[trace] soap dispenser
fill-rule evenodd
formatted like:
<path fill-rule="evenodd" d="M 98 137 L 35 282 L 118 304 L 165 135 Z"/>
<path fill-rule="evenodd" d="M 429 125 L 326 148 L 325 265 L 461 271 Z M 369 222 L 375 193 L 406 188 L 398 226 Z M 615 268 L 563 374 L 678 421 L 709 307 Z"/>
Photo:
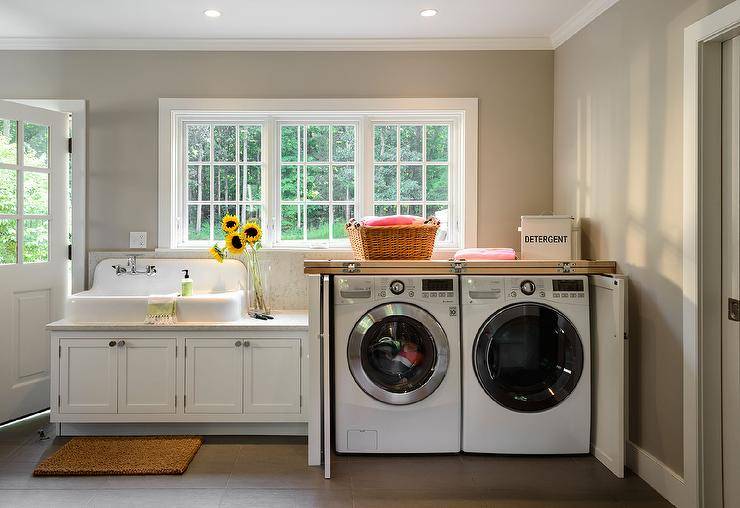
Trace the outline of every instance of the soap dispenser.
<path fill-rule="evenodd" d="M 193 282 L 189 275 L 189 270 L 185 269 L 186 270 L 181 270 L 185 274 L 183 279 L 181 281 L 181 296 L 192 296 L 193 292 Z"/>

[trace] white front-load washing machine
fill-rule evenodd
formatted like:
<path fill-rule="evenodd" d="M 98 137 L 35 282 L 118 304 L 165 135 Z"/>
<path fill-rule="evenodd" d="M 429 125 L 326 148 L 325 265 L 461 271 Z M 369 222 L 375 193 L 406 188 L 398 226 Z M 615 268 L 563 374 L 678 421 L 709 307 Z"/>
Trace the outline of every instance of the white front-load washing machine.
<path fill-rule="evenodd" d="M 443 453 L 460 451 L 461 403 L 460 368 L 460 335 L 458 278 L 454 276 L 354 276 L 334 277 L 334 340 L 335 450 L 342 453 Z"/>
<path fill-rule="evenodd" d="M 512 454 L 576 454 L 589 452 L 591 401 L 589 303 L 588 282 L 586 276 L 462 276 L 463 415 L 462 449 L 466 452 Z"/>

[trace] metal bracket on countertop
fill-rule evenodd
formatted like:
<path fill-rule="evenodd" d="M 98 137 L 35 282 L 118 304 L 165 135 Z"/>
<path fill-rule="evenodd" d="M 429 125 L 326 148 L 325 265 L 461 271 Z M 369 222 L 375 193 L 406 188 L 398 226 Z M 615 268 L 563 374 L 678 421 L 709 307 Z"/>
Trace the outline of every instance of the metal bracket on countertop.
<path fill-rule="evenodd" d="M 345 263 L 343 266 L 342 271 L 345 273 L 356 273 L 360 272 L 360 264 L 355 262 L 351 262 L 349 263 Z"/>
<path fill-rule="evenodd" d="M 569 262 L 565 262 L 561 263 L 558 263 L 558 271 L 561 273 L 573 273 L 575 269 L 575 263 Z"/>
<path fill-rule="evenodd" d="M 451 260 L 451 272 L 455 274 L 461 274 L 464 270 L 464 266 L 465 266 L 463 261 L 457 261 Z"/>

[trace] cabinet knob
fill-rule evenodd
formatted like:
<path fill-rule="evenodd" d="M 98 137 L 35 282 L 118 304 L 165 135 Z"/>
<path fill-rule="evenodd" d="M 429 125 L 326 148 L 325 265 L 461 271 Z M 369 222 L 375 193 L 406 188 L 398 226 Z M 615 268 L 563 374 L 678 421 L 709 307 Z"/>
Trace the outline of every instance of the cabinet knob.
<path fill-rule="evenodd" d="M 121 347 L 125 346 L 125 340 L 119 340 L 117 344 L 120 348 Z"/>
<path fill-rule="evenodd" d="M 243 347 L 248 347 L 250 346 L 250 342 L 248 341 L 244 341 L 243 345 L 245 346 Z"/>
<path fill-rule="evenodd" d="M 116 341 L 115 340 L 111 340 L 109 343 L 109 347 L 114 347 L 116 345 Z"/>
<path fill-rule="evenodd" d="M 242 342 L 239 340 L 237 340 L 234 345 L 237 347 L 238 347 L 242 346 Z"/>

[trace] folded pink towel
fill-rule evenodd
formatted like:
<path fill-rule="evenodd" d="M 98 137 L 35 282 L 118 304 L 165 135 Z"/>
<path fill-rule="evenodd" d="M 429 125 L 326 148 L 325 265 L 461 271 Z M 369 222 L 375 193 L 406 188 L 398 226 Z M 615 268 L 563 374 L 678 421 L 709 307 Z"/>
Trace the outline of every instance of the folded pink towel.
<path fill-rule="evenodd" d="M 454 255 L 454 260 L 515 260 L 516 258 L 515 250 L 508 248 L 469 248 L 458 250 Z"/>
<path fill-rule="evenodd" d="M 421 217 L 406 215 L 396 215 L 392 216 L 377 217 L 373 216 L 363 218 L 361 223 L 366 226 L 385 226 L 408 225 L 419 223 L 423 223 L 425 220 Z"/>

